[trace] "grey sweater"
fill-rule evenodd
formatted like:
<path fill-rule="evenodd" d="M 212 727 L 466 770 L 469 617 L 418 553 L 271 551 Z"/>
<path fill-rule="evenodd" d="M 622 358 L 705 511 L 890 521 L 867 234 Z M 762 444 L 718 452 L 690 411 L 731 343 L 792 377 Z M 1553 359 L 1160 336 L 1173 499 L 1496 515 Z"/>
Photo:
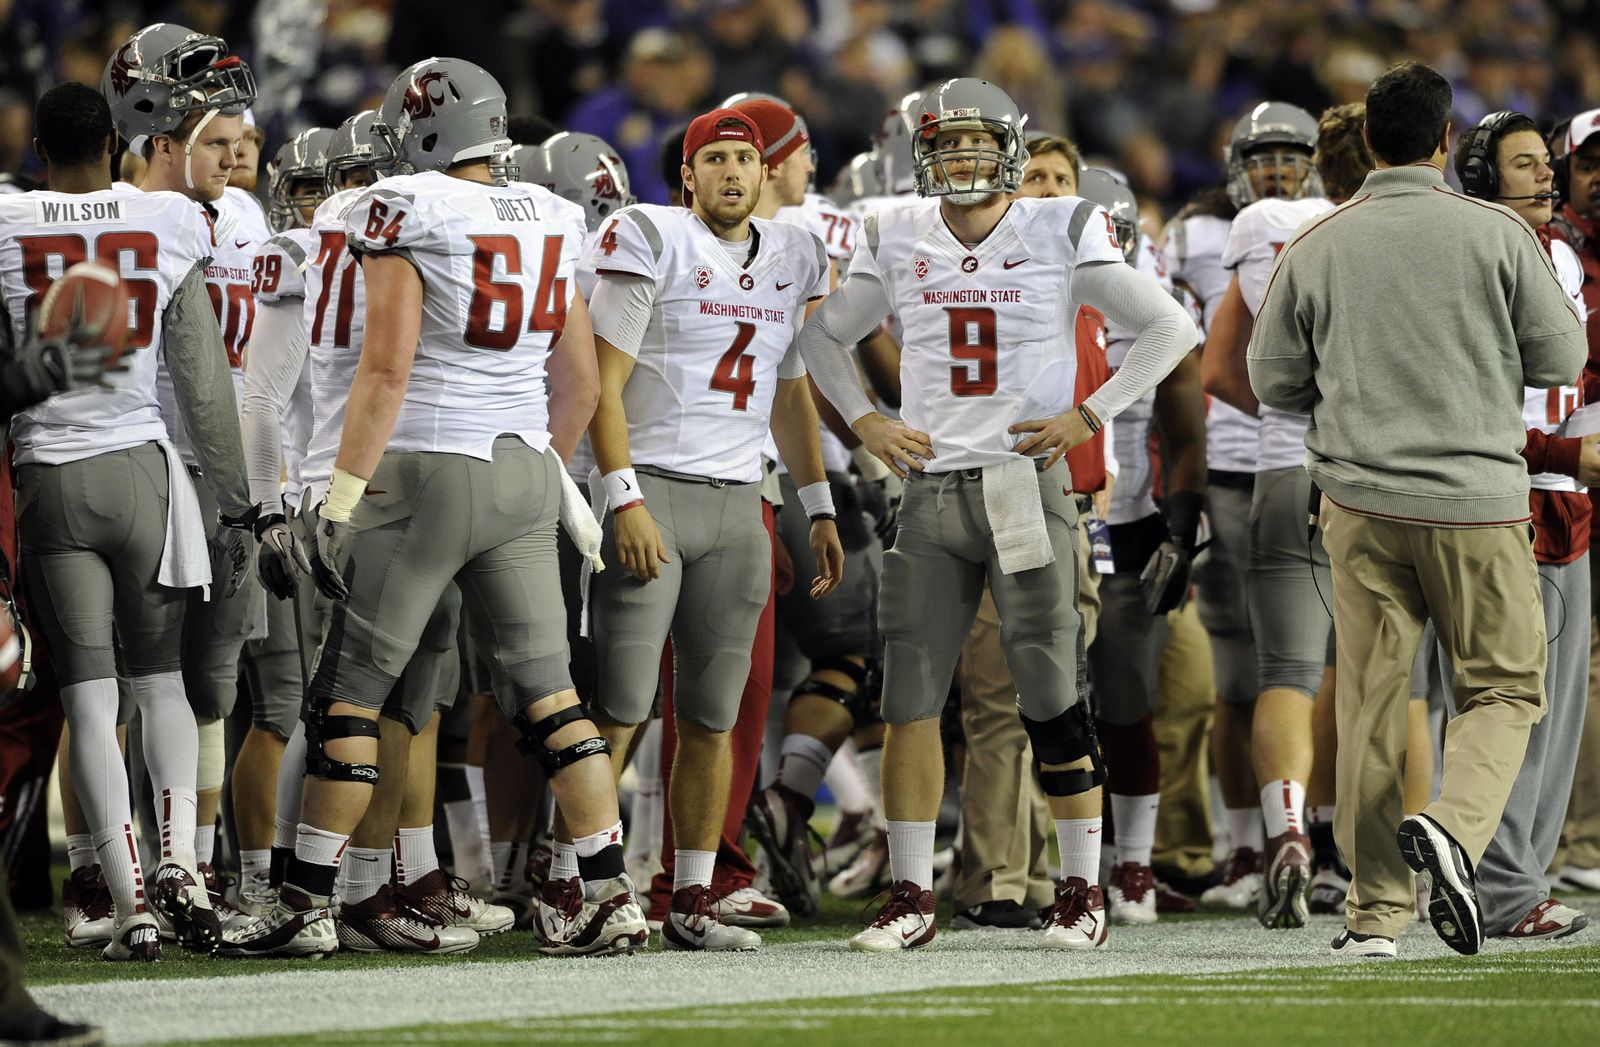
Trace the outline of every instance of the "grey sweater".
<path fill-rule="evenodd" d="M 1282 250 L 1268 285 L 1247 353 L 1251 384 L 1262 404 L 1311 417 L 1306 439 L 1308 472 L 1331 500 L 1352 511 L 1425 524 L 1479 527 L 1525 521 L 1529 515 L 1527 466 L 1520 453 L 1526 439 L 1522 415 L 1525 388 L 1571 384 L 1587 359 L 1583 326 L 1532 229 L 1509 209 L 1455 193 L 1446 187 L 1438 167 L 1420 164 L 1372 172 L 1353 199 L 1304 225 Z"/>

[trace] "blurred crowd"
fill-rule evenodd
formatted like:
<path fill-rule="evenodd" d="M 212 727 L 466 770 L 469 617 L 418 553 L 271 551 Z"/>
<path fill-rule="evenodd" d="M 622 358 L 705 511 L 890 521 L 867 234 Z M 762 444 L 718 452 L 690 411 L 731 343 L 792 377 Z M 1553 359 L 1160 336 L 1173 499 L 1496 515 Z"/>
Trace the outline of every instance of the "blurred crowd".
<path fill-rule="evenodd" d="M 598 134 L 621 149 L 643 201 L 666 201 L 659 156 L 661 139 L 715 100 L 745 89 L 780 94 L 805 115 L 815 138 L 821 185 L 869 142 L 886 112 L 905 92 L 950 75 L 979 75 L 1004 87 L 1030 116 L 1029 130 L 1069 134 L 1091 156 L 1123 169 L 1141 196 L 1171 206 L 1221 178 L 1226 131 L 1249 103 L 1264 97 L 1290 101 L 1312 112 L 1360 98 L 1373 77 L 1399 57 L 1414 57 L 1445 73 L 1454 85 L 1460 127 L 1503 107 L 1546 118 L 1575 111 L 1600 95 L 1600 0 L 455 0 L 444 6 L 429 0 L 0 0 L 0 171 L 28 174 L 34 165 L 28 143 L 32 99 L 47 85 L 71 78 L 97 85 L 108 49 L 142 24 L 167 18 L 236 41 L 283 110 L 256 114 L 268 131 L 268 149 L 303 126 L 332 123 L 375 102 L 397 69 L 428 54 L 452 54 L 480 63 L 508 87 L 513 113 L 538 114 L 564 127 Z"/>

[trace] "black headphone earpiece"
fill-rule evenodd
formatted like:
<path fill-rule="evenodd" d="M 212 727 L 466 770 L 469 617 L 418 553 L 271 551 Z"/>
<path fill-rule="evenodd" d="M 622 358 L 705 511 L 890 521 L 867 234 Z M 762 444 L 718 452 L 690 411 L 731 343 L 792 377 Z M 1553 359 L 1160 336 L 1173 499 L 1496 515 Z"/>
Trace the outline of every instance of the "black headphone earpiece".
<path fill-rule="evenodd" d="M 1551 131 L 1547 137 L 1547 147 L 1551 154 L 1551 165 L 1554 172 L 1554 190 L 1558 196 L 1558 202 L 1570 199 L 1568 191 L 1571 159 L 1567 149 L 1568 131 L 1571 123 L 1570 119 L 1559 122 Z"/>
<path fill-rule="evenodd" d="M 1481 199 L 1492 200 L 1499 196 L 1499 176 L 1493 151 L 1503 127 L 1517 114 L 1511 111 L 1498 111 L 1487 115 L 1461 137 L 1458 147 L 1462 150 L 1463 158 L 1458 173 L 1463 193 Z"/>

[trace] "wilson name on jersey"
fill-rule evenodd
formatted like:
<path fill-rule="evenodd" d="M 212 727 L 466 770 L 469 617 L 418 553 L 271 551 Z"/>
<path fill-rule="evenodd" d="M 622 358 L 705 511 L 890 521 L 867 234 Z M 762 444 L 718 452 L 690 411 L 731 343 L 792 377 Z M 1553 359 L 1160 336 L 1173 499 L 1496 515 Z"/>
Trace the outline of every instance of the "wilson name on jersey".
<path fill-rule="evenodd" d="M 402 251 L 419 273 L 424 287 L 421 332 L 405 396 L 389 445 L 392 450 L 451 452 L 491 460 L 494 440 L 502 434 L 513 434 L 538 451 L 549 444 L 546 363 L 576 289 L 575 265 L 585 233 L 584 210 L 539 186 L 518 182 L 497 186 L 426 172 L 387 179 L 365 190 L 345 217 L 347 248 L 363 255 Z"/>
<path fill-rule="evenodd" d="M 742 267 L 698 216 L 686 209 L 636 204 L 610 220 L 583 264 L 599 274 L 649 279 L 653 285 L 654 307 L 623 395 L 632 461 L 694 475 L 740 482 L 756 482 L 761 478 L 760 453 L 770 421 L 777 380 L 806 374 L 794 341 L 808 300 L 827 294 L 830 271 L 823 244 L 811 233 L 788 224 L 751 220 L 752 253 Z"/>
<path fill-rule="evenodd" d="M 128 297 L 129 336 L 122 362 L 126 369 L 103 377 L 108 388 L 92 387 L 56 396 L 14 416 L 10 432 L 18 463 L 61 464 L 167 437 L 156 389 L 157 357 L 163 334 L 163 317 L 179 284 L 215 251 L 210 224 L 201 209 L 180 194 L 139 192 L 115 188 L 82 195 L 43 191 L 0 197 L 0 290 L 12 338 L 18 340 L 49 287 L 70 265 L 91 258 L 116 267 Z"/>
<path fill-rule="evenodd" d="M 906 199 L 886 206 L 864 221 L 850 272 L 880 279 L 903 330 L 901 363 L 902 415 L 908 425 L 931 435 L 935 456 L 927 465 L 931 473 L 979 467 L 1010 459 L 1016 439 L 1008 427 L 1051 406 L 1058 412 L 1071 406 L 1076 380 L 1074 269 L 1082 263 L 1125 264 L 1109 215 L 1099 206 L 1076 197 L 1016 200 L 984 242 L 970 248 L 956 240 L 940 216 L 938 199 Z"/>

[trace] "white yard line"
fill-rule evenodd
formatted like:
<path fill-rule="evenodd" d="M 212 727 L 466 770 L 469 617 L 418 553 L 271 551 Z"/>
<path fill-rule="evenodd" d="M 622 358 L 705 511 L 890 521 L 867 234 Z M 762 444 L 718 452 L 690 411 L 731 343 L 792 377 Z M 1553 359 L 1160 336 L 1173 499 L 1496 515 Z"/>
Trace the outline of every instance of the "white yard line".
<path fill-rule="evenodd" d="M 1295 977 L 1287 969 L 1323 968 L 1341 978 L 1410 982 L 1404 964 L 1335 962 L 1326 952 L 1339 921 L 1320 917 L 1305 932 L 1267 932 L 1245 917 L 1113 929 L 1110 948 L 1089 954 L 1043 952 L 1030 932 L 942 932 L 935 947 L 917 954 L 881 956 L 850 953 L 841 941 L 774 945 L 756 953 L 725 955 L 647 954 L 599 960 L 545 960 L 375 968 L 346 968 L 302 962 L 248 961 L 259 973 L 223 978 L 136 980 L 38 987 L 32 991 L 42 1004 L 64 1015 L 101 1024 L 115 1043 L 145 1043 L 411 1028 L 408 1040 L 432 1038 L 420 1026 L 521 1019 L 560 1020 L 565 1032 L 604 1040 L 606 1023 L 625 1012 L 893 994 L 940 988 L 970 988 L 1137 975 L 1213 975 L 1256 970 L 1258 986 L 1219 984 L 1214 987 L 1220 1001 L 1244 990 L 1270 994 L 1274 983 Z M 1482 960 L 1462 959 L 1462 974 L 1487 973 L 1497 957 L 1530 950 L 1555 951 L 1594 938 L 1581 934 L 1559 942 L 1519 945 L 1491 942 Z M 1406 960 L 1454 956 L 1426 927 L 1415 927 L 1399 944 Z M 1108 993 L 1096 990 L 1106 1002 L 1140 1003 L 1150 989 L 1123 987 Z M 979 992 L 948 1000 L 954 1008 L 988 1004 Z M 1586 971 L 1597 964 L 1576 958 L 1561 966 Z M 813 1016 L 785 1012 L 774 1018 L 803 1023 Z M 1450 973 L 1430 972 L 1428 981 L 1455 981 Z M 727 1024 L 729 1017 L 708 1015 L 706 1020 Z M 1482 1000 L 1487 1007 L 1513 1001 Z"/>

